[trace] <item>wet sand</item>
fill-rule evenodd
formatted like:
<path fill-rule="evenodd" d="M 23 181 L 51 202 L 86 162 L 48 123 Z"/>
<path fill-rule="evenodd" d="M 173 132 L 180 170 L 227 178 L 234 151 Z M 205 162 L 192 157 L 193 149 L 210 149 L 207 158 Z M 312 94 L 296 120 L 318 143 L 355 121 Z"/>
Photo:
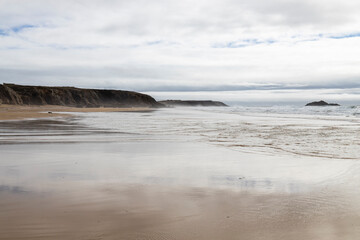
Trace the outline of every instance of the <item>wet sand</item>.
<path fill-rule="evenodd" d="M 71 115 L 65 113 L 78 112 L 83 112 L 81 113 L 90 112 L 145 112 L 152 111 L 155 109 L 138 107 L 130 108 L 106 108 L 108 107 L 100 108 L 80 108 L 60 106 L 51 105 L 37 106 L 12 105 L 0 104 L 0 120 L 17 120 L 33 118 L 61 117 L 65 117 Z"/>
<path fill-rule="evenodd" d="M 225 190 L 214 190 L 206 188 L 172 188 L 159 186 L 107 184 L 93 189 L 79 185 L 79 189 L 75 192 L 71 191 L 59 192 L 49 195 L 40 192 L 34 193 L 23 192 L 19 189 L 2 189 L 0 204 L 2 211 L 0 218 L 0 239 L 124 239 L 128 240 L 149 239 L 172 239 L 185 240 L 189 239 L 210 240 L 220 239 L 229 240 L 237 239 L 298 240 L 360 239 L 360 216 L 354 212 L 347 212 L 333 204 L 336 202 L 324 204 L 325 200 L 336 197 L 340 193 L 336 192 L 325 196 L 318 192 L 311 192 L 304 194 L 258 194 Z"/>
<path fill-rule="evenodd" d="M 360 208 L 359 175 L 360 163 L 355 160 L 319 158 L 308 156 L 277 155 L 266 153 L 238 152 L 231 149 L 200 142 L 186 136 L 142 134 L 84 126 L 72 118 L 1 122 L 0 127 L 0 227 L 0 239 L 124 239 L 128 240 L 151 239 L 174 239 L 225 240 L 246 239 L 283 240 L 294 239 L 327 240 L 360 239 Z M 147 114 L 130 113 L 125 117 L 133 120 L 135 115 L 140 114 L 141 119 L 146 119 Z M 118 122 L 124 124 L 126 118 L 121 118 Z M 92 116 L 103 118 L 104 114 Z M 87 119 L 90 115 L 81 115 Z"/>

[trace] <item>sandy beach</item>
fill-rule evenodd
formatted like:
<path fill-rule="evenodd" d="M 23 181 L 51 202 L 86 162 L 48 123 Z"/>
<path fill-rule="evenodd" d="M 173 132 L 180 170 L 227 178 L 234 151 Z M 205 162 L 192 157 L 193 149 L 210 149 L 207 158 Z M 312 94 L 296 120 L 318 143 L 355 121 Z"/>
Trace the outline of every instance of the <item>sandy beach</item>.
<path fill-rule="evenodd" d="M 304 118 L 287 115 L 272 115 L 220 113 L 210 110 L 162 109 L 157 111 L 139 112 L 78 112 L 66 117 L 0 122 L 0 207 L 0 239 L 170 239 L 185 240 L 189 239 L 210 240 L 260 239 L 273 240 L 304 239 L 317 240 L 360 239 L 360 199 L 358 171 L 360 167 L 355 151 L 346 158 L 329 157 L 320 151 L 309 154 L 300 152 L 310 146 L 297 144 L 289 136 L 285 143 L 298 146 L 293 152 L 280 149 L 282 142 L 277 140 L 284 132 L 291 137 L 290 128 L 305 134 L 308 129 L 323 137 L 317 141 L 328 141 L 323 132 L 330 131 L 322 126 L 336 124 L 338 138 L 347 136 L 345 129 L 352 131 L 352 127 L 358 127 L 358 121 L 354 119 L 327 118 L 308 121 L 309 115 Z M 260 140 L 270 138 L 278 148 Z M 239 138 L 236 134 L 252 134 L 247 139 Z M 340 152 L 349 145 L 336 143 Z M 247 141 L 247 145 L 239 144 L 235 141 Z M 264 136 L 267 128 L 270 136 Z M 227 125 L 231 131 L 227 132 Z"/>
<path fill-rule="evenodd" d="M 304 194 L 256 194 L 225 190 L 214 190 L 207 188 L 171 188 L 162 186 L 128 185 L 108 184 L 91 189 L 80 184 L 75 193 L 74 189 L 50 195 L 39 192 L 35 193 L 22 192 L 11 189 L 1 195 L 2 214 L 0 218 L 1 230 L 1 239 L 126 239 L 130 240 L 141 239 L 175 239 L 184 240 L 189 239 L 210 240 L 221 239 L 229 240 L 242 239 L 250 240 L 257 239 L 292 239 L 296 240 L 309 239 L 317 240 L 340 239 L 359 239 L 360 216 L 356 213 L 347 213 L 342 209 L 335 206 L 336 200 L 329 204 L 327 200 L 335 197 L 342 192 L 335 192 L 325 196 L 318 192 L 311 192 Z"/>
<path fill-rule="evenodd" d="M 0 120 L 16 120 L 32 118 L 37 118 L 60 117 L 64 117 L 69 116 L 71 112 L 83 112 L 81 113 L 90 112 L 134 112 L 152 111 L 155 109 L 138 107 L 130 108 L 110 108 L 106 107 L 102 108 L 80 108 L 61 106 L 50 105 L 36 106 L 14 105 L 0 104 Z"/>

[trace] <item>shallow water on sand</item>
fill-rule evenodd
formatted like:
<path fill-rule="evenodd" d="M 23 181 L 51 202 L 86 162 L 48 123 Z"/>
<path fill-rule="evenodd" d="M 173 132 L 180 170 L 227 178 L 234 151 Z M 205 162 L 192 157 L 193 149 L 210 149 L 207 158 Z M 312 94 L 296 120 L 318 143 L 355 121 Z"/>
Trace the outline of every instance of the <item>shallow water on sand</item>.
<path fill-rule="evenodd" d="M 360 196 L 359 119 L 337 116 L 299 115 L 264 113 L 236 113 L 226 110 L 197 108 L 193 109 L 165 109 L 149 113 L 94 113 L 78 114 L 72 118 L 64 119 L 0 122 L 0 239 L 233 239 L 360 239 Z"/>

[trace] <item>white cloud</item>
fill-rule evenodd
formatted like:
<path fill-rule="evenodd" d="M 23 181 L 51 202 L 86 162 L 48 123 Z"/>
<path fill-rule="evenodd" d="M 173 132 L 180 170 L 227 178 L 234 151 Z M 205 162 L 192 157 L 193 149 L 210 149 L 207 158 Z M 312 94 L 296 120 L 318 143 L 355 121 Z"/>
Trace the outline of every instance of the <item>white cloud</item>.
<path fill-rule="evenodd" d="M 312 0 L 276 0 L 272 1 L 260 0 L 236 0 L 217 1 L 211 0 L 185 1 L 106 0 L 51 1 L 39 0 L 0 0 L 0 81 L 24 84 L 71 85 L 86 87 L 107 87 L 137 90 L 213 90 L 217 89 L 222 90 L 271 87 L 288 88 L 292 86 L 314 88 L 351 88 L 357 86 L 360 75 L 359 65 L 360 61 L 359 13 L 360 1 Z"/>

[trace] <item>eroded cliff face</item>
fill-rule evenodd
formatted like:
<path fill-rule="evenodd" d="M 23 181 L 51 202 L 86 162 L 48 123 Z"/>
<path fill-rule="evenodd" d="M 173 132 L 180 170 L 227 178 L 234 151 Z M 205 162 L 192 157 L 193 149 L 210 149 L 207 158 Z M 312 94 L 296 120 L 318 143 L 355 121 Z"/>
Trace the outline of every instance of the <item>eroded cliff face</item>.
<path fill-rule="evenodd" d="M 29 105 L 57 105 L 75 107 L 160 107 L 163 106 L 150 96 L 136 92 L 117 90 L 83 89 L 71 87 L 54 87 L 32 86 L 27 86 L 11 84 L 4 84 L 0 86 L 0 104 Z"/>

